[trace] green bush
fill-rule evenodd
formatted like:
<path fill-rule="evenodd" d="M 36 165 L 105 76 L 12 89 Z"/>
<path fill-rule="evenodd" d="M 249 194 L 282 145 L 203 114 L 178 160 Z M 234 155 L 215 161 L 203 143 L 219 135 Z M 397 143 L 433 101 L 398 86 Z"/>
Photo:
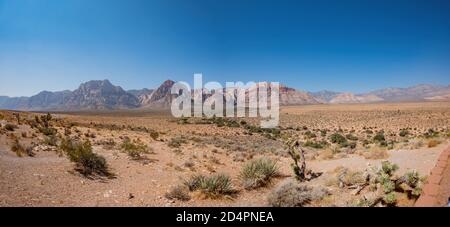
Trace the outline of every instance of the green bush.
<path fill-rule="evenodd" d="M 173 139 L 172 137 L 168 143 L 168 146 L 173 148 L 177 148 L 181 147 L 182 144 L 187 143 L 186 139 L 183 137 L 173 137 Z"/>
<path fill-rule="evenodd" d="M 430 128 L 425 134 L 424 132 L 424 137 L 426 138 L 430 138 L 437 137 L 439 134 L 439 132 L 435 131 L 436 130 Z"/>
<path fill-rule="evenodd" d="M 332 143 L 336 143 L 340 145 L 344 145 L 347 144 L 348 141 L 347 140 L 345 137 L 338 133 L 335 133 L 330 136 L 330 140 Z"/>
<path fill-rule="evenodd" d="M 309 131 L 307 131 L 303 134 L 307 137 L 305 138 L 311 139 L 312 138 L 316 138 L 316 134 L 308 130 Z"/>
<path fill-rule="evenodd" d="M 44 144 L 51 146 L 57 146 L 58 138 L 54 135 L 49 135 L 51 136 L 46 136 L 44 139 Z"/>
<path fill-rule="evenodd" d="M 408 135 L 409 135 L 409 131 L 406 129 L 401 129 L 399 133 L 399 136 L 404 137 Z"/>
<path fill-rule="evenodd" d="M 41 127 L 40 129 L 39 127 L 39 131 L 43 134 L 47 136 L 49 136 L 56 135 L 57 131 L 55 128 L 44 127 Z"/>
<path fill-rule="evenodd" d="M 378 132 L 373 138 L 374 141 L 379 142 L 380 142 L 380 143 L 385 141 L 385 139 L 384 132 Z"/>
<path fill-rule="evenodd" d="M 256 159 L 248 162 L 244 165 L 241 171 L 240 176 L 244 188 L 248 189 L 252 189 L 264 186 L 271 181 L 271 179 L 279 174 L 278 169 L 276 162 L 270 159 L 264 158 L 259 158 L 261 159 Z"/>
<path fill-rule="evenodd" d="M 317 142 L 309 141 L 310 140 L 306 141 L 303 145 L 303 146 L 308 147 L 316 148 L 317 149 L 321 149 L 329 145 L 326 141 L 321 141 Z"/>
<path fill-rule="evenodd" d="M 92 149 L 91 143 L 87 140 L 83 142 L 79 141 L 74 141 L 69 138 L 63 138 L 60 145 L 61 151 L 62 149 L 72 163 L 73 161 L 76 165 L 76 170 L 86 176 L 96 174 L 102 176 L 107 176 L 112 175 L 108 171 L 108 167 L 105 158 L 101 156 L 94 153 Z"/>

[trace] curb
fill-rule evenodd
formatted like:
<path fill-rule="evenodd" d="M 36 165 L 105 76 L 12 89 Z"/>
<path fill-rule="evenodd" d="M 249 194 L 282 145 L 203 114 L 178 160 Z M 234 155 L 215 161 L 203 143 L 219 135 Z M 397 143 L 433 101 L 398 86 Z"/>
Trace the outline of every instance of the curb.
<path fill-rule="evenodd" d="M 450 156 L 450 146 L 442 151 L 435 165 L 431 171 L 430 176 L 429 176 L 426 184 L 424 185 L 423 190 L 421 195 L 414 205 L 416 207 L 431 207 L 440 206 L 442 201 L 439 201 L 437 197 L 439 194 L 443 177 L 445 170 L 450 171 L 450 166 L 448 163 Z M 447 204 L 448 201 L 444 201 L 444 204 Z"/>

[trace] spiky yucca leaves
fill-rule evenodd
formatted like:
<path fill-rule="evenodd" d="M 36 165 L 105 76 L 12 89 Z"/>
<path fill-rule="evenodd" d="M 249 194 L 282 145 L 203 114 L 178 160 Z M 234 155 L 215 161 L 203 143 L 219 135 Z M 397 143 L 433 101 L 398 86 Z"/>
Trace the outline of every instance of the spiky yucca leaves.
<path fill-rule="evenodd" d="M 232 194 L 236 192 L 232 186 L 230 177 L 226 175 L 222 174 L 218 174 L 216 175 L 208 176 L 200 175 L 196 175 L 192 177 L 184 183 L 189 189 L 191 191 L 201 191 L 205 195 L 210 198 L 215 198 L 219 197 L 223 195 L 228 195 Z"/>
<path fill-rule="evenodd" d="M 252 189 L 264 186 L 270 182 L 272 178 L 277 176 L 279 174 L 278 169 L 276 162 L 270 159 L 264 158 L 259 159 L 251 160 L 244 165 L 241 171 L 240 176 L 243 185 L 245 189 Z"/>

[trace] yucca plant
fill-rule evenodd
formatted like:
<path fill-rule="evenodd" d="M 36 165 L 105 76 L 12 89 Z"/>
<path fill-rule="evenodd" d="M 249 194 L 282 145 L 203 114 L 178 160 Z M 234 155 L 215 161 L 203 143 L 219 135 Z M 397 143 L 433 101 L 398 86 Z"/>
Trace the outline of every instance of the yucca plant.
<path fill-rule="evenodd" d="M 269 183 L 271 179 L 279 174 L 278 169 L 279 169 L 275 161 L 265 158 L 259 158 L 261 159 L 256 159 L 248 162 L 244 165 L 241 171 L 240 176 L 243 185 L 245 189 L 252 189 L 264 186 Z"/>

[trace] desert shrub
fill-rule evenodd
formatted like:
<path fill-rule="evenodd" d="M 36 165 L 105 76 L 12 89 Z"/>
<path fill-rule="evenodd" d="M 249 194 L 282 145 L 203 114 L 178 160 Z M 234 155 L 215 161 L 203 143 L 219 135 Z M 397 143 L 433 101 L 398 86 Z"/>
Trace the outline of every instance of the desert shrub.
<path fill-rule="evenodd" d="M 290 179 L 282 183 L 273 191 L 269 194 L 268 198 L 268 202 L 270 206 L 277 207 L 301 207 L 306 205 L 314 200 L 321 200 L 324 196 L 328 195 L 328 191 L 323 188 L 314 188 Z"/>
<path fill-rule="evenodd" d="M 441 143 L 441 141 L 433 139 L 431 140 L 429 140 L 428 143 L 428 147 L 430 148 L 435 147 Z"/>
<path fill-rule="evenodd" d="M 165 197 L 168 199 L 175 199 L 183 201 L 187 201 L 191 199 L 191 196 L 189 195 L 189 191 L 186 187 L 182 185 L 178 185 L 170 189 L 170 191 L 165 194 Z"/>
<path fill-rule="evenodd" d="M 316 134 L 308 130 L 309 131 L 307 131 L 304 133 L 305 137 L 309 139 L 317 137 L 316 136 Z"/>
<path fill-rule="evenodd" d="M 346 139 L 354 141 L 357 141 L 358 139 L 358 137 L 357 137 L 352 134 L 347 134 L 346 137 Z"/>
<path fill-rule="evenodd" d="M 435 131 L 436 130 L 430 128 L 429 130 L 428 128 L 428 131 L 424 133 L 424 137 L 427 138 L 433 138 L 438 136 L 439 134 L 439 132 Z"/>
<path fill-rule="evenodd" d="M 184 184 L 190 191 L 194 191 L 201 187 L 200 186 L 201 182 L 205 180 L 206 177 L 203 175 L 195 175 L 193 176 L 187 180 L 185 180 Z"/>
<path fill-rule="evenodd" d="M 406 193 L 409 198 L 416 198 L 420 195 L 423 178 L 420 178 L 419 174 L 414 170 L 408 172 L 402 176 L 396 176 L 395 173 L 399 168 L 397 165 L 388 161 L 383 161 L 381 167 L 377 169 L 373 168 L 369 170 L 368 175 L 370 186 L 373 192 L 369 197 L 363 196 L 358 202 L 357 206 L 375 206 L 379 204 L 386 206 L 396 206 L 397 202 L 397 195 L 401 193 Z"/>
<path fill-rule="evenodd" d="M 128 137 L 124 139 L 124 140 L 120 146 L 121 149 L 129 155 L 132 159 L 137 160 L 142 159 L 142 155 L 148 153 L 148 146 L 143 143 L 140 139 L 138 139 L 131 141 Z"/>
<path fill-rule="evenodd" d="M 382 173 L 384 173 L 390 176 L 394 174 L 394 172 L 398 170 L 399 168 L 399 166 L 397 164 L 389 162 L 390 161 L 384 161 L 383 160 L 381 169 Z"/>
<path fill-rule="evenodd" d="M 237 121 L 233 120 L 227 120 L 226 122 L 226 126 L 231 127 L 240 127 L 240 125 Z"/>
<path fill-rule="evenodd" d="M 317 149 L 321 149 L 329 145 L 326 141 L 321 141 L 317 142 L 309 141 L 310 140 L 306 141 L 303 145 L 303 146 L 308 147 L 316 148 Z"/>
<path fill-rule="evenodd" d="M 11 151 L 15 152 L 18 157 L 23 157 L 23 155 L 26 155 L 32 157 L 35 155 L 32 150 L 34 149 L 31 147 L 25 147 L 20 143 L 18 139 L 15 139 L 11 145 L 10 150 L 11 148 Z"/>
<path fill-rule="evenodd" d="M 184 165 L 184 167 L 188 168 L 192 168 L 196 165 L 195 164 L 192 160 L 190 160 L 186 161 L 183 165 Z"/>
<path fill-rule="evenodd" d="M 232 194 L 236 191 L 232 187 L 231 180 L 229 176 L 222 174 L 215 175 L 209 176 L 198 175 L 192 176 L 189 180 L 185 181 L 185 185 L 187 186 L 190 191 L 199 191 L 206 195 L 207 197 L 214 198 L 218 197 L 222 195 L 227 195 Z"/>
<path fill-rule="evenodd" d="M 116 145 L 116 143 L 113 138 L 110 138 L 102 140 L 96 142 L 97 145 L 102 145 L 104 149 L 113 149 Z"/>
<path fill-rule="evenodd" d="M 13 124 L 8 123 L 3 126 L 5 130 L 9 131 L 13 131 L 18 128 L 18 126 Z"/>
<path fill-rule="evenodd" d="M 279 174 L 278 169 L 276 162 L 270 159 L 263 158 L 252 160 L 243 165 L 240 175 L 244 188 L 248 189 L 252 189 L 264 186 L 271 181 L 271 179 Z"/>
<path fill-rule="evenodd" d="M 384 203 L 388 205 L 389 206 L 394 206 L 397 202 L 397 197 L 395 192 L 391 192 L 387 194 L 383 197 L 383 199 Z"/>
<path fill-rule="evenodd" d="M 96 138 L 96 137 L 95 133 L 91 132 L 90 131 L 89 129 L 85 134 L 84 132 L 84 136 L 88 138 Z"/>
<path fill-rule="evenodd" d="M 49 135 L 51 136 L 46 136 L 44 139 L 43 143 L 50 146 L 57 146 L 58 140 L 58 138 L 54 135 Z"/>
<path fill-rule="evenodd" d="M 83 142 L 79 141 L 74 141 L 69 138 L 63 138 L 60 145 L 60 149 L 66 154 L 70 161 L 76 163 L 76 170 L 82 174 L 86 176 L 96 174 L 102 176 L 110 176 L 111 174 L 109 173 L 107 164 L 105 158 L 99 155 L 94 153 L 92 149 L 91 143 L 87 140 Z"/>
<path fill-rule="evenodd" d="M 409 131 L 406 129 L 401 129 L 399 133 L 399 136 L 404 137 L 408 135 L 409 135 Z"/>
<path fill-rule="evenodd" d="M 386 150 L 382 148 L 373 147 L 368 150 L 363 152 L 362 154 L 364 158 L 369 159 L 385 159 L 389 156 Z"/>
<path fill-rule="evenodd" d="M 335 133 L 331 135 L 330 138 L 329 138 L 332 143 L 338 144 L 342 146 L 346 146 L 348 143 L 347 139 L 345 137 L 338 133 Z"/>
<path fill-rule="evenodd" d="M 150 132 L 150 136 L 153 140 L 157 140 L 159 136 L 159 133 L 156 131 L 152 131 Z"/>
<path fill-rule="evenodd" d="M 369 129 L 365 130 L 365 133 L 371 135 L 369 134 L 373 134 L 373 131 Z"/>
<path fill-rule="evenodd" d="M 183 137 L 173 137 L 173 139 L 172 137 L 168 143 L 168 146 L 173 148 L 177 148 L 181 147 L 182 144 L 187 143 L 186 139 Z"/>
<path fill-rule="evenodd" d="M 367 182 L 367 178 L 365 174 L 363 173 L 364 172 L 351 170 L 345 168 L 341 170 L 339 174 L 339 180 L 344 186 L 359 185 L 365 184 Z"/>
<path fill-rule="evenodd" d="M 57 131 L 55 128 L 45 127 L 40 127 L 39 129 L 39 133 L 40 132 L 45 135 L 48 136 L 56 135 Z"/>
<path fill-rule="evenodd" d="M 384 132 L 378 132 L 373 138 L 374 141 L 376 142 L 380 142 L 380 143 L 384 141 L 385 141 L 385 139 Z"/>

